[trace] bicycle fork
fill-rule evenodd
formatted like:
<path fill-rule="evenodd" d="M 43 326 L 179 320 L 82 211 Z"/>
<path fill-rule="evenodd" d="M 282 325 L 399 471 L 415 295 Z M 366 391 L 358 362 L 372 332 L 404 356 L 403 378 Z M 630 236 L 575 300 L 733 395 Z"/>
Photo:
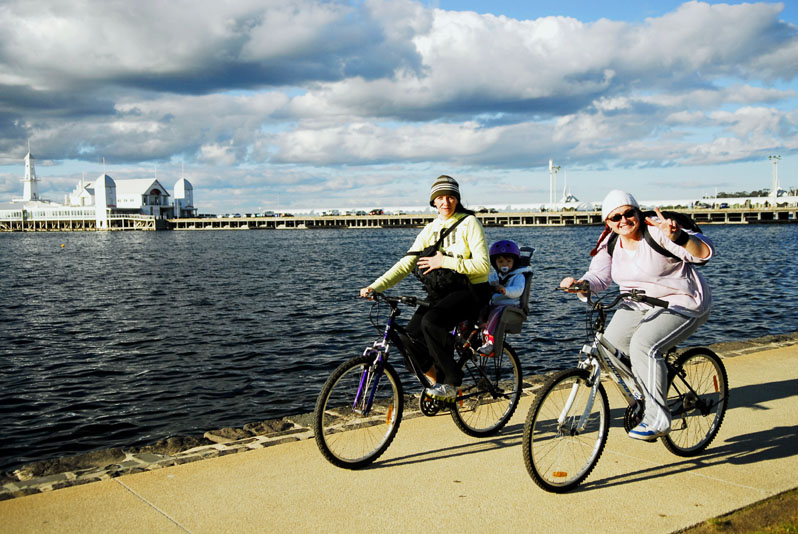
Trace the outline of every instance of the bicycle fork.
<path fill-rule="evenodd" d="M 589 395 L 583 411 L 578 420 L 577 424 L 571 427 L 567 432 L 571 435 L 577 435 L 583 432 L 589 418 L 597 392 L 600 381 L 599 379 L 600 369 L 598 362 L 592 359 L 585 361 L 586 367 L 579 366 L 585 369 L 589 364 L 590 374 L 589 382 L 591 385 Z M 566 420 L 569 418 L 569 414 L 576 400 L 581 388 L 578 382 L 572 386 L 571 391 L 561 414 L 558 419 L 558 430 L 562 433 L 565 429 Z"/>
<path fill-rule="evenodd" d="M 374 356 L 373 364 L 364 367 L 361 377 L 357 393 L 353 402 L 352 410 L 360 415 L 367 416 L 370 412 L 375 395 L 379 386 L 380 380 L 383 374 L 382 370 L 383 366 L 383 351 L 374 348 L 370 348 L 365 350 L 363 355 Z"/>

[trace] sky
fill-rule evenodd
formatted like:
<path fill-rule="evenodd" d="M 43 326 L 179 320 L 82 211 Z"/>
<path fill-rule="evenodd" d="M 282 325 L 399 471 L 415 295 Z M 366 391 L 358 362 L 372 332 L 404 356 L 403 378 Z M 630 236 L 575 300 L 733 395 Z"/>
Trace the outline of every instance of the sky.
<path fill-rule="evenodd" d="M 442 173 L 459 180 L 464 205 L 503 207 L 548 202 L 550 195 L 549 160 L 559 167 L 556 197 L 566 189 L 582 201 L 599 201 L 612 187 L 628 190 L 639 199 L 680 199 L 770 188 L 773 167 L 768 156 L 780 155 L 778 173 L 782 188 L 798 187 L 798 7 L 785 3 L 626 1 L 327 0 L 178 0 L 163 2 L 156 0 L 4 0 L 0 5 L 0 202 L 22 196 L 23 160 L 30 143 L 42 196 L 60 203 L 82 178 L 92 180 L 104 171 L 116 179 L 155 177 L 171 192 L 180 176 L 190 180 L 200 213 L 425 207 L 431 183 Z"/>

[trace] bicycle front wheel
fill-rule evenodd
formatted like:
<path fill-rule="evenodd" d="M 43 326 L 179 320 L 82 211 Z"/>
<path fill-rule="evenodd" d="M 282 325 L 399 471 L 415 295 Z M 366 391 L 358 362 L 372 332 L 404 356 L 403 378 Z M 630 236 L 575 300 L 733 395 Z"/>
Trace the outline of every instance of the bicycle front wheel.
<path fill-rule="evenodd" d="M 672 421 L 670 433 L 663 437 L 663 442 L 667 449 L 678 456 L 689 457 L 699 454 L 713 441 L 723 421 L 728 401 L 728 384 L 726 370 L 720 358 L 711 350 L 702 347 L 689 350 L 679 356 L 674 364 L 675 373 L 670 379 L 667 402 L 671 412 Z"/>
<path fill-rule="evenodd" d="M 472 361 L 466 364 L 466 376 L 458 390 L 458 397 L 451 411 L 452 418 L 459 429 L 470 436 L 483 437 L 494 435 L 506 425 L 517 408 L 522 392 L 522 374 L 520 362 L 514 350 L 506 343 L 502 354 L 487 356 L 477 353 Z"/>
<path fill-rule="evenodd" d="M 375 368 L 372 356 L 360 356 L 349 360 L 338 367 L 327 380 L 318 398 L 314 414 L 314 432 L 317 445 L 323 456 L 330 462 L 339 467 L 353 469 L 362 467 L 376 460 L 388 447 L 395 436 L 401 421 L 403 406 L 403 389 L 397 373 L 391 365 L 386 362 L 381 370 Z"/>
<path fill-rule="evenodd" d="M 547 380 L 532 405 L 525 424 L 522 450 L 527 471 L 538 486 L 549 492 L 564 493 L 576 487 L 590 474 L 602 453 L 607 440 L 610 416 L 606 391 L 600 383 L 595 390 L 588 384 L 589 373 L 585 370 L 575 368 L 557 373 Z"/>

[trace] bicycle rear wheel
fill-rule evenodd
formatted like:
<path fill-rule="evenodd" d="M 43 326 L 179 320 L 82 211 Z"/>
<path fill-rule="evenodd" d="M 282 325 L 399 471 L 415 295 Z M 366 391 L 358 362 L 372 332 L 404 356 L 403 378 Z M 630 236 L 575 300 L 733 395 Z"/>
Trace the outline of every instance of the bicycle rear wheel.
<path fill-rule="evenodd" d="M 522 450 L 527 471 L 538 486 L 549 492 L 564 493 L 576 487 L 590 474 L 602 453 L 607 440 L 610 415 L 606 392 L 602 385 L 598 384 L 595 398 L 591 401 L 592 389 L 588 384 L 589 373 L 585 370 L 575 368 L 557 373 L 551 377 L 541 389 L 531 407 L 525 424 Z"/>
<path fill-rule="evenodd" d="M 505 343 L 503 354 L 486 356 L 478 353 L 474 356 L 475 359 L 466 364 L 466 376 L 458 390 L 458 398 L 451 410 L 452 417 L 458 428 L 468 435 L 476 437 L 484 437 L 493 435 L 503 428 L 511 418 L 517 407 L 522 393 L 522 374 L 520 362 L 513 349 Z"/>
<path fill-rule="evenodd" d="M 353 469 L 362 467 L 374 461 L 386 450 L 395 436 L 402 418 L 403 404 L 403 389 L 397 373 L 391 365 L 386 362 L 382 370 L 375 369 L 373 356 L 363 356 L 348 360 L 337 368 L 325 383 L 318 398 L 314 414 L 314 432 L 317 445 L 323 456 L 330 462 L 339 467 Z"/>
<path fill-rule="evenodd" d="M 726 370 L 720 358 L 709 349 L 701 347 L 689 350 L 679 356 L 674 364 L 676 372 L 670 379 L 667 402 L 671 411 L 672 421 L 670 433 L 663 437 L 663 442 L 667 449 L 679 456 L 688 457 L 698 455 L 713 441 L 723 421 L 728 401 L 728 383 Z"/>

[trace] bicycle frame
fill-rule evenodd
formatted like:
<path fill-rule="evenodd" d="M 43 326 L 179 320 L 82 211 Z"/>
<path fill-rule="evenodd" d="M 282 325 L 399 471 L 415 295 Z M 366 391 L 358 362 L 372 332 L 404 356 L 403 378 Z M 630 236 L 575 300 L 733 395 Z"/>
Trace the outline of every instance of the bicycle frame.
<path fill-rule="evenodd" d="M 587 370 L 591 374 L 588 383 L 591 387 L 591 393 L 577 427 L 578 432 L 583 432 L 588 415 L 592 409 L 599 383 L 600 385 L 602 370 L 608 374 L 629 406 L 633 406 L 639 401 L 645 399 L 641 388 L 631 370 L 631 364 L 627 365 L 623 360 L 629 357 L 614 346 L 604 337 L 603 332 L 606 321 L 606 309 L 599 303 L 595 303 L 592 308 L 600 315 L 594 323 L 595 334 L 592 343 L 583 345 L 579 355 L 579 368 Z M 579 387 L 575 384 L 561 414 L 558 419 L 558 423 L 561 428 L 575 400 Z M 622 296 L 617 299 L 609 308 L 613 307 Z"/>
<path fill-rule="evenodd" d="M 422 377 L 423 373 L 417 368 L 412 358 L 408 356 L 408 349 L 401 336 L 407 334 L 406 329 L 395 321 L 402 311 L 393 303 L 381 338 L 373 342 L 372 346 L 364 350 L 364 355 L 374 354 L 374 365 L 364 370 L 356 397 L 353 403 L 353 410 L 363 415 L 369 415 L 374 395 L 379 387 L 383 367 L 388 358 L 391 343 L 393 343 L 404 357 L 413 373 L 424 386 L 428 385 Z M 452 331 L 452 335 L 455 341 L 453 349 L 457 351 L 459 358 L 457 362 L 461 367 L 465 367 L 476 382 L 475 370 L 468 366 L 467 362 L 473 355 L 466 350 L 473 335 L 478 329 L 473 329 L 461 343 L 457 342 L 459 324 Z M 500 396 L 489 379 L 485 382 L 491 394 L 495 398 Z M 462 394 L 458 397 L 461 401 L 480 394 L 480 390 L 475 392 Z M 477 374 L 481 377 L 486 378 L 480 368 L 476 367 Z M 364 392 L 369 392 L 367 398 Z"/>

